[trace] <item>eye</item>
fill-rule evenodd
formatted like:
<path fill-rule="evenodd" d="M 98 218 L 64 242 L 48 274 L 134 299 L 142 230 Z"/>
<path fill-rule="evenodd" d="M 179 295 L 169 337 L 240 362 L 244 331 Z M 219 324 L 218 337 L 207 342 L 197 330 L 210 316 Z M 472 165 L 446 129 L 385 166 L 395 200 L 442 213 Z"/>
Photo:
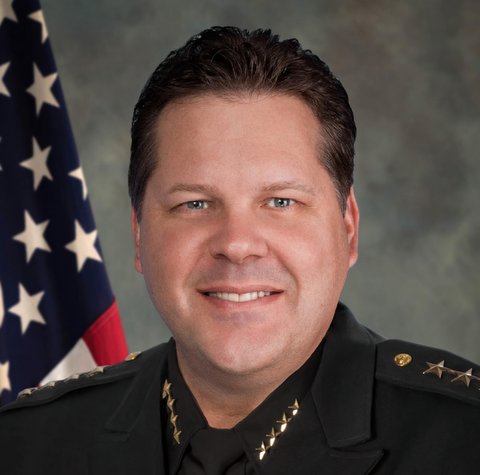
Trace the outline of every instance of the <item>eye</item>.
<path fill-rule="evenodd" d="M 297 202 L 293 199 L 289 198 L 273 198 L 269 200 L 268 205 L 277 208 L 282 208 L 289 207 L 296 203 Z"/>
<path fill-rule="evenodd" d="M 185 206 L 189 209 L 196 210 L 200 210 L 208 208 L 209 206 L 208 202 L 204 200 L 195 200 L 193 201 L 189 201 L 185 203 Z"/>

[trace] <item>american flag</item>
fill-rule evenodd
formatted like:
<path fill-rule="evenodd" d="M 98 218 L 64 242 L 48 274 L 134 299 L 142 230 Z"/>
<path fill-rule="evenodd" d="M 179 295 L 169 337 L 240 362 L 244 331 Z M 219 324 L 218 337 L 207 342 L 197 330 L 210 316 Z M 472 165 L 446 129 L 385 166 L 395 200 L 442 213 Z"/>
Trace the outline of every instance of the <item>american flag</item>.
<path fill-rule="evenodd" d="M 42 11 L 37 0 L 0 0 L 0 405 L 13 400 L 20 390 L 64 377 L 72 373 L 90 370 L 97 365 L 111 364 L 125 357 L 127 350 L 117 306 L 109 284 L 88 199 L 88 193 L 82 169 L 79 164 L 73 137 Z"/>

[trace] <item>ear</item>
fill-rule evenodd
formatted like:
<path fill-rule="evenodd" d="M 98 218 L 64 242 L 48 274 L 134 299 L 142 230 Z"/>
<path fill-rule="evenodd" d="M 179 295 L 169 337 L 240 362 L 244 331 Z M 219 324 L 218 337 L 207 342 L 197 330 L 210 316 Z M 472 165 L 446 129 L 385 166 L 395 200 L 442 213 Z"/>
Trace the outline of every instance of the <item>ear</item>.
<path fill-rule="evenodd" d="M 352 187 L 347 198 L 344 219 L 349 248 L 349 267 L 352 267 L 356 263 L 358 256 L 358 243 L 359 225 L 360 215 L 353 188 Z"/>
<path fill-rule="evenodd" d="M 142 273 L 142 266 L 140 256 L 140 225 L 138 221 L 136 211 L 132 206 L 131 221 L 131 225 L 134 242 L 134 261 L 137 272 Z"/>

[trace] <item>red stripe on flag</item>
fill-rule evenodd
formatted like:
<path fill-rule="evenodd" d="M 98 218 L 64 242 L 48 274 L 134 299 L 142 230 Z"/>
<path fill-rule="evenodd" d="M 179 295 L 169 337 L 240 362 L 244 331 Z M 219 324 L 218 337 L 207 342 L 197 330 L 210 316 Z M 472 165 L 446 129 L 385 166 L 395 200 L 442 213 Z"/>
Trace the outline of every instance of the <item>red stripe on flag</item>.
<path fill-rule="evenodd" d="M 124 359 L 128 352 L 127 345 L 123 331 L 121 320 L 116 300 L 112 304 L 88 329 L 82 337 L 89 349 L 93 357 L 98 365 L 105 365 L 114 364 Z"/>

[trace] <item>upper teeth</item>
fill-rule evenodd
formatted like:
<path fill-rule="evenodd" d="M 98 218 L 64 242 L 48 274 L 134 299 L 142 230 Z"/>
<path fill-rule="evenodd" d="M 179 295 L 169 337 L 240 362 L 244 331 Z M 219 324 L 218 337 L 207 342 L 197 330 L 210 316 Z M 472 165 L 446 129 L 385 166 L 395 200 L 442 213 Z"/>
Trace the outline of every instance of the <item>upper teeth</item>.
<path fill-rule="evenodd" d="M 218 298 L 224 300 L 235 302 L 245 302 L 258 299 L 262 297 L 269 296 L 272 292 L 256 291 L 255 292 L 243 293 L 244 294 L 221 292 L 208 292 L 208 296 Z"/>

